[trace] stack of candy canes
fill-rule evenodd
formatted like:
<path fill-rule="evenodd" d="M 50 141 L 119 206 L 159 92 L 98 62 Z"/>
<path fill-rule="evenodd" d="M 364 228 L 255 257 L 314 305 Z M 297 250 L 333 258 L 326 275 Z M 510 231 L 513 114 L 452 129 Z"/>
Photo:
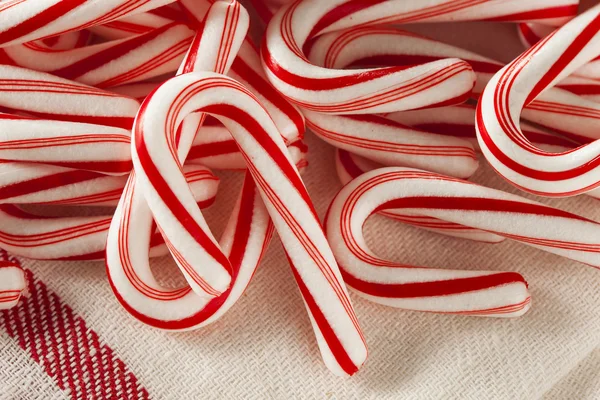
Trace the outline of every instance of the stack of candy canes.
<path fill-rule="evenodd" d="M 2 0 L 0 10 L 0 247 L 19 257 L 49 260 L 105 260 L 108 280 L 118 302 L 137 320 L 163 330 L 191 330 L 213 323 L 235 304 L 250 282 L 276 229 L 283 245 L 311 321 L 324 362 L 337 375 L 353 375 L 367 359 L 366 342 L 345 285 L 368 300 L 390 306 L 430 312 L 501 317 L 520 317 L 532 303 L 525 280 L 519 273 L 444 269 L 405 265 L 380 258 L 368 248 L 362 231 L 365 221 L 374 213 L 442 234 L 491 243 L 509 239 L 600 268 L 600 223 L 523 198 L 466 181 L 478 167 L 479 152 L 502 177 L 521 189 L 540 196 L 600 195 L 600 5 L 578 16 L 578 0 L 344 0 L 249 0 L 261 46 L 248 35 L 250 16 L 236 0 L 47 0 Z M 527 50 L 509 65 L 403 30 L 402 24 L 464 21 L 514 22 Z M 337 174 L 344 186 L 332 202 L 322 225 L 298 171 L 306 167 L 305 126 L 336 149 Z M 246 176 L 220 241 L 214 237 L 201 211 L 213 203 L 220 182 L 210 169 L 240 170 Z M 12 308 L 26 291 L 24 271 L 10 262 L 0 265 L 0 308 Z M 162 286 L 151 270 L 150 257 L 171 254 L 187 284 L 175 289 Z M 112 206 L 108 215 L 48 217 L 31 211 L 29 206 Z"/>

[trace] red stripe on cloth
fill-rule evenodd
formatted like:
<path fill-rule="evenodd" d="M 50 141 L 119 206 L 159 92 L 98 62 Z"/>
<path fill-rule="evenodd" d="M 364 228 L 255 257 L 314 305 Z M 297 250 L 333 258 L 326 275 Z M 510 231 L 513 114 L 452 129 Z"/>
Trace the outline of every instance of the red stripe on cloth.
<path fill-rule="evenodd" d="M 134 374 L 107 344 L 103 343 L 98 334 L 86 325 L 85 321 L 78 315 L 41 281 L 35 278 L 30 270 L 25 269 L 28 282 L 29 296 L 25 298 L 14 308 L 0 312 L 0 330 L 4 330 L 54 380 L 59 388 L 69 393 L 72 399 L 92 398 L 97 399 L 149 399 L 148 391 L 142 386 Z M 0 261 L 10 259 L 5 251 L 0 249 Z M 9 260 L 19 263 L 14 258 Z"/>

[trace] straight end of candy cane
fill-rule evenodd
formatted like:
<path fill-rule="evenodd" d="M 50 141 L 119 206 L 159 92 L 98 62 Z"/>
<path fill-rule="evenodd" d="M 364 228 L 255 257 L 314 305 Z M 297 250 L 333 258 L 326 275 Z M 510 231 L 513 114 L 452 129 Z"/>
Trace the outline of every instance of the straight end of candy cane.
<path fill-rule="evenodd" d="M 2 261 L 0 264 L 0 310 L 10 309 L 17 305 L 22 296 L 27 296 L 27 281 L 24 270 L 17 264 L 9 261 Z"/>

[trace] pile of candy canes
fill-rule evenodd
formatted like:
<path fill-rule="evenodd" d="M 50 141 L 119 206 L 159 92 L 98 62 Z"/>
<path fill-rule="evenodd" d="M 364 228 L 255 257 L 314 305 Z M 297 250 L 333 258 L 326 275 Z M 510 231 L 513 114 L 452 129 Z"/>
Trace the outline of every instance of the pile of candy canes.
<path fill-rule="evenodd" d="M 353 375 L 367 359 L 367 345 L 345 285 L 370 301 L 404 309 L 483 316 L 514 317 L 526 313 L 531 301 L 526 281 L 519 273 L 428 268 L 400 264 L 377 257 L 368 247 L 361 228 L 372 213 L 447 235 L 494 244 L 507 238 L 600 268 L 600 223 L 514 195 L 466 181 L 477 168 L 480 152 L 496 171 L 515 186 L 541 196 L 600 195 L 600 5 L 577 17 L 578 0 L 348 0 L 250 1 L 260 47 L 248 35 L 250 16 L 236 0 L 129 0 L 75 1 L 3 0 L 0 9 L 0 247 L 17 256 L 45 260 L 105 260 L 108 279 L 115 296 L 126 311 L 145 324 L 165 330 L 194 330 L 217 320 L 238 301 L 260 263 L 275 229 L 281 239 L 327 367 L 337 375 Z M 515 22 L 527 50 L 509 65 L 403 30 L 401 24 L 473 21 Z M 305 126 L 336 149 L 337 174 L 344 187 L 333 200 L 322 226 L 298 171 L 306 166 Z M 216 240 L 201 211 L 214 202 L 220 180 L 208 168 L 240 170 L 246 175 L 221 240 Z M 13 307 L 26 290 L 25 273 L 14 263 L 0 264 L 0 308 Z M 150 257 L 171 254 L 188 285 L 175 289 L 163 287 L 151 272 Z M 47 217 L 28 210 L 28 206 L 113 206 L 108 215 Z"/>

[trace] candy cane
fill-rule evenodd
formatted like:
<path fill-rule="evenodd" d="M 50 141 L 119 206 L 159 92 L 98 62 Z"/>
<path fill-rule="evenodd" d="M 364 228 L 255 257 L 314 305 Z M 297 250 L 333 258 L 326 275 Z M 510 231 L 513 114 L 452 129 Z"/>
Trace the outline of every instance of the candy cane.
<path fill-rule="evenodd" d="M 236 170 L 242 170 L 246 169 L 246 162 L 235 141 L 228 130 L 223 125 L 208 125 L 204 124 L 201 130 L 194 140 L 186 161 L 188 163 L 204 165 L 210 168 L 223 170 L 227 169 Z M 300 139 L 287 145 L 289 153 L 295 152 L 291 159 L 303 159 L 307 150 Z"/>
<path fill-rule="evenodd" d="M 46 119 L 88 123 L 130 129 L 140 104 L 133 99 L 54 76 L 49 74 L 12 66 L 0 65 L 0 110 L 15 113 L 23 113 Z"/>
<path fill-rule="evenodd" d="M 3 260 L 0 264 L 0 310 L 4 310 L 16 306 L 22 296 L 26 293 L 27 287 L 27 283 L 24 271 L 17 264 Z"/>
<path fill-rule="evenodd" d="M 563 89 L 585 99 L 598 103 L 600 103 L 600 80 L 585 78 L 573 75 L 564 79 L 556 85 L 561 89 Z"/>
<path fill-rule="evenodd" d="M 372 115 L 364 116 L 337 116 L 318 113 L 306 110 L 304 114 L 309 128 L 321 138 L 327 142 L 337 147 L 362 156 L 385 165 L 397 165 L 424 168 L 429 170 L 443 172 L 453 176 L 467 178 L 473 174 L 479 165 L 472 145 L 467 141 L 449 136 L 438 135 L 412 128 L 379 116 Z"/>
<path fill-rule="evenodd" d="M 572 0 L 560 1 L 475 1 L 467 0 L 458 2 L 441 0 L 418 3 L 401 0 L 352 5 L 352 0 L 337 0 L 324 4 L 316 0 L 304 0 L 285 7 L 276 14 L 269 24 L 262 50 L 263 63 L 269 79 L 277 89 L 298 105 L 314 111 L 330 113 L 376 113 L 418 108 L 444 103 L 460 102 L 468 96 L 473 87 L 474 75 L 469 65 L 459 59 L 450 59 L 429 63 L 411 68 L 397 67 L 348 71 L 322 68 L 309 63 L 301 52 L 306 43 L 317 36 L 330 31 L 396 23 L 459 21 L 481 19 L 507 20 L 569 18 L 576 13 L 577 2 Z"/>
<path fill-rule="evenodd" d="M 550 26 L 541 24 L 533 23 L 520 23 L 516 25 L 520 40 L 526 48 L 530 48 L 542 39 L 554 31 L 555 27 Z"/>
<path fill-rule="evenodd" d="M 387 118 L 415 128 L 442 135 L 456 136 L 471 142 L 476 150 L 480 150 L 475 125 L 476 107 L 468 104 L 463 105 L 433 109 L 405 111 L 386 115 Z M 520 122 L 521 130 L 526 138 L 538 148 L 551 153 L 562 153 L 570 151 L 578 147 L 583 143 L 588 143 L 591 139 L 572 135 L 568 133 L 566 137 L 557 133 L 543 130 L 526 122 Z M 558 118 L 550 120 L 552 114 L 540 115 L 537 122 L 542 125 L 550 125 L 554 128 L 561 127 L 570 131 L 568 124 Z M 599 135 L 594 130 L 594 124 L 586 124 L 587 119 L 581 118 L 578 126 L 583 133 Z M 600 199 L 600 189 L 594 189 L 585 194 Z M 574 122 L 571 117 L 567 116 L 567 121 Z M 528 115 L 536 115 L 530 110 Z"/>
<path fill-rule="evenodd" d="M 584 146 L 562 154 L 547 153 L 533 146 L 523 135 L 519 128 L 519 118 L 524 105 L 536 98 L 543 90 L 567 76 L 583 64 L 597 56 L 595 47 L 600 39 L 600 35 L 595 34 L 600 22 L 600 7 L 594 7 L 540 42 L 495 75 L 486 88 L 477 109 L 477 129 L 479 142 L 484 154 L 492 166 L 503 176 L 518 187 L 533 193 L 549 196 L 568 196 L 587 192 L 600 185 L 599 165 L 600 141 L 596 140 Z"/>
<path fill-rule="evenodd" d="M 131 38 L 103 43 L 67 50 L 54 50 L 32 43 L 28 43 L 4 48 L 3 50 L 10 64 L 40 71 L 100 88 L 105 88 L 150 79 L 177 70 L 192 39 L 192 32 L 182 23 L 172 23 L 142 35 L 135 36 Z"/>
<path fill-rule="evenodd" d="M 162 214 L 155 213 L 154 217 L 164 237 L 168 238 L 175 234 L 184 237 L 175 244 L 166 239 L 170 251 L 192 290 L 200 297 L 213 298 L 220 296 L 229 288 L 231 267 L 229 260 L 217 243 L 196 204 L 190 203 L 191 194 L 184 179 L 180 184 L 188 202 L 185 206 L 176 198 L 171 200 L 180 203 L 171 205 L 180 211 L 193 210 L 194 214 L 181 225 L 176 221 L 170 221 L 171 212 L 169 208 L 161 210 Z M 210 9 L 203 24 L 203 29 L 198 31 L 188 51 L 178 73 L 187 74 L 195 69 L 216 69 L 223 72 L 229 68 L 247 32 L 249 22 L 247 12 L 235 1 L 215 3 Z M 184 120 L 179 121 L 181 125 L 178 130 L 173 132 L 171 154 L 171 171 L 178 179 L 182 178 L 180 166 L 186 158 L 198 129 L 202 124 L 204 117 L 202 113 L 194 113 Z M 138 173 L 131 175 L 122 201 L 113 218 L 114 232 L 123 232 L 127 240 L 131 234 L 128 227 L 122 226 L 128 222 L 127 215 L 140 215 L 140 221 L 145 221 L 144 216 L 150 215 L 146 202 L 138 199 L 143 199 L 142 195 L 136 193 L 136 187 L 140 185 Z M 123 279 L 123 272 L 130 266 L 122 262 L 120 257 L 107 261 L 107 273 L 115 276 L 113 287 L 117 299 L 125 299 L 128 295 L 119 291 L 131 289 L 124 281 L 122 286 L 118 281 Z M 119 239 L 120 235 L 110 235 L 106 254 L 123 254 L 123 260 L 129 259 L 129 247 Z M 126 309 L 135 315 L 143 313 L 142 305 L 137 303 L 133 305 L 123 300 Z M 146 243 L 134 241 L 134 246 L 145 247 Z M 147 260 L 138 266 L 143 270 L 147 264 Z M 143 104 L 147 104 L 152 99 L 151 94 Z M 157 93 L 169 80 L 152 93 Z M 182 244 L 186 252 L 181 254 Z M 137 292 L 134 296 L 146 294 Z M 152 201 L 146 193 L 147 201 Z M 140 121 L 140 113 L 136 119 Z M 161 180 L 163 175 L 157 175 Z"/>
<path fill-rule="evenodd" d="M 414 33 L 390 27 L 366 26 L 323 34 L 316 38 L 307 51 L 308 59 L 315 65 L 329 69 L 337 69 L 394 65 L 400 67 L 409 68 L 416 65 L 438 61 L 448 58 L 458 58 L 469 63 L 475 73 L 476 81 L 473 91 L 475 95 L 480 94 L 493 74 L 502 68 L 502 63 L 467 50 L 440 42 Z"/>
<path fill-rule="evenodd" d="M 396 65 L 408 67 L 412 65 L 439 60 L 449 57 L 456 57 L 466 61 L 471 65 L 477 78 L 473 93 L 474 97 L 478 98 L 486 84 L 504 65 L 501 63 L 468 51 L 408 32 L 392 28 L 366 27 L 346 31 L 329 33 L 321 36 L 312 44 L 308 53 L 309 60 L 318 65 L 328 68 L 342 68 L 369 65 Z M 551 89 L 542 95 L 534 102 L 526 106 L 522 116 L 546 127 L 575 139 L 582 143 L 588 142 L 581 138 L 598 138 L 600 128 L 599 107 L 594 103 L 555 89 Z M 598 92 L 598 86 L 591 88 L 589 82 L 584 87 L 580 85 L 575 88 L 564 80 L 559 87 L 578 93 Z M 346 135 L 355 136 L 354 132 L 361 128 L 352 126 L 352 120 L 345 122 Z M 435 171 L 457 176 L 451 169 L 445 170 L 436 169 Z M 383 48 L 379 43 L 391 43 Z M 576 118 L 581 123 L 574 123 Z"/>
<path fill-rule="evenodd" d="M 378 258 L 366 245 L 362 232 L 363 223 L 372 213 L 389 209 L 399 209 L 487 231 L 534 247 L 597 267 L 600 267 L 600 224 L 596 222 L 513 195 L 460 180 L 414 169 L 391 167 L 367 172 L 345 186 L 332 203 L 327 218 L 327 234 L 330 241 L 338 244 L 334 250 L 341 267 L 345 281 L 361 295 L 373 301 L 392 306 L 425 311 L 497 316 L 515 316 L 523 314 L 528 308 L 530 300 L 525 281 L 519 274 L 507 272 L 454 271 L 406 266 Z M 539 230 L 540 224 L 551 224 L 557 229 Z"/>
<path fill-rule="evenodd" d="M 480 151 L 475 126 L 476 106 L 468 104 L 423 110 L 413 110 L 387 114 L 386 118 L 417 129 L 442 135 L 459 137 L 469 141 L 476 150 Z M 527 138 L 537 146 L 547 151 L 556 153 L 570 150 L 579 146 L 580 142 L 550 131 L 545 131 L 526 122 L 521 122 L 522 131 Z"/>
<path fill-rule="evenodd" d="M 184 330 L 198 328 L 214 321 L 224 314 L 239 298 L 245 290 L 269 243 L 273 230 L 268 214 L 256 191 L 254 183 L 247 174 L 240 196 L 228 223 L 220 243 L 232 266 L 232 279 L 230 288 L 219 296 L 212 299 L 199 296 L 187 286 L 175 289 L 164 288 L 153 277 L 148 260 L 148 244 L 151 240 L 150 235 L 152 223 L 152 216 L 140 191 L 131 191 L 133 180 L 127 185 L 124 195 L 115 215 L 122 221 L 118 224 L 113 223 L 108 235 L 107 262 L 109 281 L 118 300 L 129 313 L 139 320 L 149 325 L 163 329 L 174 330 Z M 128 203 L 132 205 L 127 213 L 123 213 L 123 206 Z M 120 246 L 112 246 L 113 242 L 119 242 Z"/>
<path fill-rule="evenodd" d="M 239 299 L 260 261 L 272 234 L 272 224 L 251 178 L 247 174 L 243 187 L 242 192 L 220 243 L 232 266 L 232 280 L 230 288 L 219 296 L 211 300 L 199 296 L 187 287 L 176 290 L 169 290 L 161 287 L 152 276 L 148 262 L 147 244 L 149 236 L 139 236 L 139 232 L 149 232 L 152 221 L 152 216 L 144 198 L 134 190 L 135 178 L 130 179 L 111 226 L 107 244 L 107 271 L 112 288 L 121 304 L 134 316 L 147 324 L 165 329 L 188 329 L 197 328 L 218 319 Z M 210 36 L 201 38 L 191 50 L 187 59 L 192 61 L 203 40 L 209 40 Z M 179 153 L 180 157 L 185 158 L 185 151 L 180 142 Z M 185 138 L 188 134 L 182 130 L 180 134 Z M 200 134 L 207 133 L 204 127 Z M 196 114 L 194 118 L 203 119 Z M 223 3 L 214 5 L 219 8 Z M 235 7 L 238 3 L 229 3 Z M 196 64 L 196 69 L 203 66 Z M 186 141 L 182 139 L 184 146 Z"/>
<path fill-rule="evenodd" d="M 518 30 L 519 36 L 523 44 L 526 48 L 530 48 L 544 38 L 551 34 L 555 29 L 547 26 L 536 24 L 518 24 Z M 574 71 L 573 74 L 579 77 L 598 80 L 600 77 L 600 57 L 596 57 Z"/>
<path fill-rule="evenodd" d="M 91 2 L 83 0 L 50 0 L 46 1 L 32 0 L 5 0 L 0 5 L 0 48 L 12 45 L 63 34 L 68 32 L 82 30 L 95 25 L 101 25 L 128 15 L 145 12 L 172 2 L 174 0 L 107 0 L 100 2 Z"/>
<path fill-rule="evenodd" d="M 292 105 L 279 93 L 272 87 L 267 78 L 261 64 L 259 50 L 250 38 L 246 38 L 242 44 L 232 65 L 229 75 L 243 84 L 255 95 L 256 95 L 267 110 L 288 144 L 303 138 L 305 128 L 303 116 L 297 108 Z M 187 13 L 190 18 L 192 25 L 199 29 L 203 29 L 201 20 L 214 0 L 180 0 L 181 5 Z"/>
<path fill-rule="evenodd" d="M 379 214 L 395 220 L 441 234 L 466 239 L 490 243 L 497 243 L 503 241 L 503 237 L 466 226 L 453 223 L 426 216 L 412 214 L 400 209 L 398 210 L 390 210 L 380 211 Z M 342 184 L 344 185 L 366 172 L 376 169 L 383 167 L 382 166 L 344 150 L 336 149 L 335 157 L 337 174 Z"/>
<path fill-rule="evenodd" d="M 117 39 L 122 39 L 151 32 L 153 30 L 162 28 L 174 22 L 184 22 L 185 18 L 182 11 L 170 6 L 177 5 L 177 3 L 173 3 L 166 6 L 160 7 L 147 12 L 127 16 L 107 23 L 102 25 L 97 25 L 90 28 L 93 33 L 103 38 L 112 40 Z"/>
<path fill-rule="evenodd" d="M 120 197 L 127 179 L 125 176 L 108 176 L 93 172 L 43 164 L 37 164 L 17 162 L 1 162 L 2 173 L 0 177 L 0 204 L 31 204 L 64 205 L 115 206 Z"/>
<path fill-rule="evenodd" d="M 54 259 L 65 260 L 95 260 L 104 259 L 108 230 L 113 216 L 98 216 L 44 217 L 26 211 L 12 204 L 2 204 L 0 208 L 0 246 L 13 254 L 29 258 L 50 260 Z M 219 180 L 207 168 L 200 166 L 184 166 L 185 176 L 198 206 L 204 208 L 212 204 L 216 195 Z M 152 236 L 151 247 L 151 256 L 157 256 L 166 254 L 164 243 L 160 234 L 156 233 Z M 55 196 L 62 196 L 62 201 L 54 202 L 60 204 L 69 204 L 68 200 L 71 193 L 70 185 L 52 187 Z M 8 188 L 1 188 L 0 193 L 4 195 Z M 118 192 L 123 191 L 122 185 Z"/>
<path fill-rule="evenodd" d="M 74 122 L 31 119 L 9 114 L 0 113 L 0 159 L 5 160 L 43 163 L 115 175 L 128 173 L 131 169 L 130 138 L 130 132 L 124 129 L 99 125 Z"/>
<path fill-rule="evenodd" d="M 175 129 L 187 114 L 196 110 L 210 113 L 224 124 L 237 142 L 247 161 L 249 170 L 255 180 L 288 254 L 311 317 L 325 362 L 330 369 L 339 374 L 353 374 L 364 361 L 366 349 L 362 335 L 331 251 L 323 235 L 317 216 L 303 184 L 285 149 L 283 140 L 266 111 L 246 89 L 234 80 L 217 74 L 195 72 L 174 77 L 156 90 L 142 106 L 134 127 L 133 158 L 138 182 L 146 193 L 146 199 L 161 230 L 170 238 L 170 232 L 178 232 L 178 242 L 169 244 L 177 249 L 184 259 L 188 259 L 189 247 L 182 247 L 193 240 L 189 232 L 201 232 L 199 221 L 198 214 L 189 204 L 187 192 L 178 179 L 174 138 Z"/>

